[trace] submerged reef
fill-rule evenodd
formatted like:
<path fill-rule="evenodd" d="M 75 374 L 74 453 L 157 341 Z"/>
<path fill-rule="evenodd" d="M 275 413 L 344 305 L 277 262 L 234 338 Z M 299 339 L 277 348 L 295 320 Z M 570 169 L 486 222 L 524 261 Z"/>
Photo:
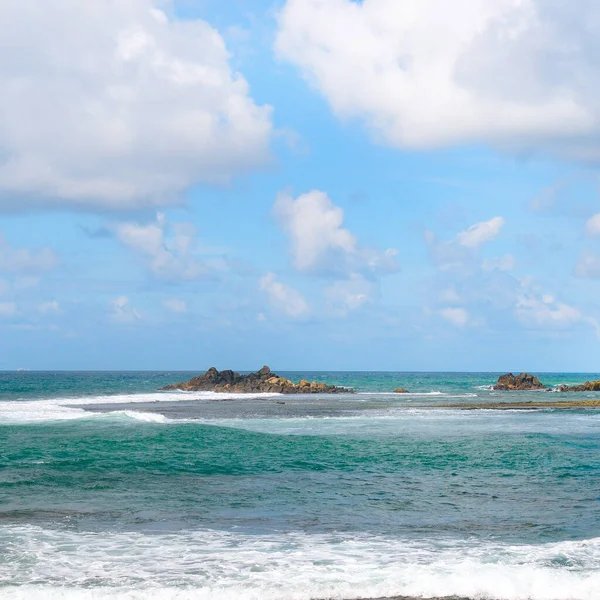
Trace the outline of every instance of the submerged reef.
<path fill-rule="evenodd" d="M 166 390 L 201 391 L 226 392 L 255 393 L 266 392 L 289 394 L 342 393 L 351 393 L 355 390 L 312 381 L 302 380 L 298 383 L 294 383 L 290 380 L 279 376 L 271 371 L 268 366 L 264 366 L 259 371 L 247 374 L 240 374 L 230 370 L 219 371 L 213 366 L 204 373 L 187 381 L 168 385 L 159 389 Z"/>
<path fill-rule="evenodd" d="M 600 399 L 591 399 L 587 400 L 573 400 L 551 401 L 527 401 L 472 403 L 449 404 L 429 405 L 431 409 L 448 408 L 466 410 L 528 410 L 551 409 L 600 409 Z M 424 408 L 423 406 L 418 408 Z"/>

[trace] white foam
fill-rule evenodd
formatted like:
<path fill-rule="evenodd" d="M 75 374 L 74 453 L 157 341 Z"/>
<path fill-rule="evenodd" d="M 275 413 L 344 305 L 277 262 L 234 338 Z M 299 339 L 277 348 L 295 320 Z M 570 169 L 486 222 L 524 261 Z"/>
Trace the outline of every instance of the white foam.
<path fill-rule="evenodd" d="M 328 436 L 347 435 L 370 439 L 382 437 L 413 436 L 428 436 L 434 439 L 478 435 L 505 434 L 509 431 L 513 434 L 532 434 L 569 435 L 575 432 L 579 434 L 600 434 L 600 412 L 586 414 L 509 410 L 495 411 L 454 409 L 450 408 L 412 408 L 398 405 L 384 409 L 372 409 L 353 415 L 309 416 L 281 416 L 266 418 L 235 418 L 203 419 L 195 422 L 276 435 Z"/>
<path fill-rule="evenodd" d="M 383 396 L 389 396 L 401 398 L 409 397 L 414 396 L 420 397 L 421 396 L 451 396 L 450 394 L 443 392 L 439 391 L 421 392 L 412 392 L 407 392 L 400 393 L 396 392 L 358 392 L 358 395 Z M 451 397 L 461 397 L 466 395 L 456 395 Z"/>
<path fill-rule="evenodd" d="M 129 411 L 125 410 L 123 411 L 113 411 L 109 413 L 100 413 L 101 416 L 111 417 L 118 416 L 123 416 L 127 418 L 144 422 L 157 423 L 167 423 L 170 421 L 166 416 L 160 414 L 137 411 Z"/>
<path fill-rule="evenodd" d="M 234 600 L 307 600 L 311 598 L 361 598 L 400 595 L 422 597 L 454 596 L 506 600 L 597 600 L 600 592 L 600 538 L 585 541 L 519 546 L 471 541 L 447 541 L 397 539 L 359 535 L 313 535 L 297 533 L 255 536 L 214 531 L 201 531 L 167 535 L 146 535 L 138 533 L 81 533 L 46 530 L 32 526 L 0 528 L 0 534 L 6 542 L 5 560 L 0 563 L 1 598 L 124 599 L 144 598 Z"/>
<path fill-rule="evenodd" d="M 94 413 L 79 407 L 99 405 L 153 404 L 181 402 L 196 402 L 200 403 L 209 401 L 265 399 L 282 397 L 280 393 L 228 393 L 206 392 L 187 392 L 179 391 L 129 394 L 101 395 L 46 399 L 31 401 L 16 401 L 0 402 L 0 424 L 20 424 L 95 418 L 106 417 L 107 415 L 118 416 L 124 416 L 132 419 L 164 423 L 188 421 L 184 419 L 174 420 L 158 415 L 152 418 L 147 415 L 152 413 L 144 413 L 145 417 L 136 411 L 118 410 L 101 413 Z M 419 394 L 410 394 L 404 396 L 440 396 L 443 392 L 430 392 Z"/>
<path fill-rule="evenodd" d="M 372 409 L 352 415 L 342 414 L 327 416 L 289 416 L 284 412 L 277 416 L 265 418 L 172 418 L 147 410 L 120 409 L 106 412 L 93 412 L 63 404 L 64 400 L 47 400 L 31 402 L 0 402 L 0 425 L 16 425 L 87 419 L 106 421 L 113 419 L 126 419 L 148 424 L 171 424 L 190 423 L 226 427 L 266 434 L 316 436 L 351 436 L 374 438 L 405 436 L 426 436 L 439 437 L 442 431 L 445 438 L 462 436 L 502 434 L 509 430 L 513 434 L 535 434 L 539 433 L 555 435 L 578 433 L 600 434 L 600 412 L 585 414 L 572 413 L 507 411 L 466 411 L 459 409 L 435 408 L 409 408 L 397 405 L 384 409 Z"/>
<path fill-rule="evenodd" d="M 109 404 L 148 403 L 161 402 L 177 402 L 227 400 L 258 398 L 269 398 L 282 396 L 278 393 L 234 393 L 204 392 L 192 392 L 177 391 L 173 392 L 161 392 L 130 394 L 104 395 L 84 397 L 66 398 L 59 399 L 58 402 L 63 405 L 86 405 Z"/>
<path fill-rule="evenodd" d="M 378 436 L 406 434 L 430 434 L 438 436 L 442 424 L 444 436 L 459 436 L 485 430 L 486 434 L 503 433 L 509 430 L 513 433 L 543 433 L 556 434 L 577 432 L 600 433 L 600 411 L 584 413 L 570 412 L 558 414 L 551 409 L 543 411 L 487 411 L 479 410 L 467 411 L 455 408 L 436 408 L 435 404 L 411 408 L 410 401 L 391 404 L 384 408 L 371 408 L 354 414 L 340 413 L 327 416 L 290 416 L 284 409 L 278 416 L 257 418 L 227 418 L 209 419 L 171 418 L 152 412 L 152 408 L 144 406 L 142 411 L 117 405 L 149 404 L 159 407 L 162 403 L 185 402 L 203 403 L 216 400 L 243 399 L 264 399 L 281 397 L 281 394 L 233 394 L 182 392 L 131 394 L 23 401 L 0 402 L 0 425 L 9 425 L 85 419 L 131 419 L 148 423 L 166 424 L 190 422 L 230 427 L 265 433 L 285 435 L 345 435 Z M 93 413 L 79 406 L 114 405 L 116 409 Z M 469 397 L 475 394 L 464 394 L 459 397 Z"/>
<path fill-rule="evenodd" d="M 0 424 L 38 423 L 47 421 L 79 419 L 88 416 L 91 414 L 81 409 L 71 408 L 67 406 L 63 406 L 56 401 L 47 400 L 26 402 L 24 401 L 0 402 Z"/>
<path fill-rule="evenodd" d="M 78 407 L 83 406 L 122 404 L 189 402 L 202 402 L 220 400 L 278 397 L 282 394 L 270 393 L 244 394 L 238 393 L 227 394 L 211 392 L 164 392 L 137 394 L 100 395 L 84 397 L 60 398 L 29 401 L 18 401 L 0 402 L 0 424 L 12 424 L 33 423 L 90 418 L 97 418 L 99 415 Z M 114 411 L 103 415 L 110 414 L 123 415 L 139 420 L 151 420 L 140 416 L 140 412 L 132 411 Z M 155 422 L 168 422 L 166 418 L 156 415 Z"/>

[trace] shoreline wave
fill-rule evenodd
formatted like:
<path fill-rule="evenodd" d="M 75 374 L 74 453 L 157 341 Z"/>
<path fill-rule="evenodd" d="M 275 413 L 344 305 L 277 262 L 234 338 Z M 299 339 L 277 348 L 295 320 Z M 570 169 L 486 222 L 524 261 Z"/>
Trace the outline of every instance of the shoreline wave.
<path fill-rule="evenodd" d="M 200 404 L 212 401 L 212 397 L 206 398 L 191 397 L 175 399 L 162 394 L 145 394 L 136 396 L 119 396 L 119 400 L 105 401 L 105 397 L 88 398 L 83 404 L 79 399 L 70 399 L 0 402 L 0 426 L 30 425 L 73 421 L 119 419 L 123 418 L 147 423 L 166 424 L 193 423 L 197 424 L 232 427 L 274 433 L 286 433 L 285 428 L 277 432 L 282 423 L 303 433 L 303 424 L 320 423 L 369 423 L 395 421 L 405 422 L 416 419 L 435 422 L 451 419 L 464 424 L 474 421 L 485 420 L 487 424 L 503 420 L 506 415 L 519 414 L 521 423 L 526 424 L 525 414 L 550 415 L 561 411 L 554 410 L 552 406 L 538 407 L 534 410 L 524 411 L 517 406 L 513 409 L 509 406 L 496 410 L 479 410 L 482 406 L 465 403 L 461 405 L 413 405 L 409 402 L 363 408 L 358 404 L 336 414 L 298 414 L 293 412 L 245 414 L 238 416 L 203 416 L 196 413 L 192 416 L 185 416 L 185 411 L 179 416 L 163 414 L 160 407 L 164 404 L 176 404 L 183 401 Z M 252 398 L 265 400 L 282 398 L 280 394 L 270 394 Z M 343 428 L 337 433 L 344 434 L 350 432 Z M 90 410 L 92 406 L 100 406 L 102 409 Z M 112 403 L 115 407 L 114 411 L 109 408 Z M 574 411 L 571 420 L 577 417 Z M 218 399 L 227 402 L 228 398 Z M 151 406 L 156 406 L 155 413 Z M 561 419 L 566 422 L 566 416 Z"/>
<path fill-rule="evenodd" d="M 138 420 L 162 422 L 181 422 L 181 419 L 168 419 L 157 414 L 156 418 L 142 417 L 139 411 L 123 409 L 98 413 L 85 409 L 85 407 L 119 405 L 155 404 L 157 405 L 184 402 L 202 403 L 218 401 L 245 400 L 266 400 L 284 398 L 285 394 L 273 393 L 229 393 L 203 392 L 189 392 L 177 390 L 172 392 L 161 392 L 130 394 L 117 394 L 74 397 L 66 397 L 26 400 L 0 401 L 0 425 L 50 422 L 93 418 L 99 415 L 125 415 Z M 441 392 L 428 392 L 426 393 L 403 394 L 403 400 L 412 396 L 421 397 L 431 396 L 453 398 L 477 397 L 477 394 L 445 394 Z M 391 393 L 364 393 L 364 395 L 390 397 L 399 395 Z M 352 394 L 353 399 L 362 394 Z M 315 394 L 308 397 L 314 400 Z M 154 414 L 148 411 L 147 415 Z M 300 396 L 294 396 L 295 400 Z"/>
<path fill-rule="evenodd" d="M 168 393 L 162 392 L 133 394 L 123 394 L 29 400 L 0 401 L 0 425 L 5 425 L 72 420 L 91 418 L 100 414 L 124 414 L 137 411 L 120 410 L 103 413 L 95 413 L 79 407 L 85 406 L 143 404 L 158 404 L 180 402 L 201 402 L 247 398 L 261 399 L 278 398 L 281 394 L 271 393 L 249 394 L 229 394 L 225 395 L 212 392 L 185 392 L 178 391 Z"/>
<path fill-rule="evenodd" d="M 43 529 L 37 525 L 0 527 L 3 538 L 8 539 L 6 561 L 0 562 L 1 596 L 9 598 L 147 598 L 161 590 L 157 597 L 178 599 L 191 598 L 218 600 L 307 600 L 317 598 L 487 598 L 494 600 L 596 600 L 600 582 L 600 538 L 533 545 L 513 545 L 475 540 L 389 538 L 368 535 L 288 533 L 256 535 L 207 530 L 179 534 L 99 533 Z"/>

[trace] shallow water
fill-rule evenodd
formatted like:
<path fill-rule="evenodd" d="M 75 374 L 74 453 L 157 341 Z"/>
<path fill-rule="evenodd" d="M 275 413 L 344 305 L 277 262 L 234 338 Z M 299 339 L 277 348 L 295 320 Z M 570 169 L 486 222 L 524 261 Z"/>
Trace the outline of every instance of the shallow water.
<path fill-rule="evenodd" d="M 281 373 L 294 379 L 307 378 L 356 387 L 360 394 L 333 396 L 226 395 L 155 391 L 162 384 L 189 378 L 192 373 L 21 373 L 0 373 L 0 598 L 178 598 L 285 599 L 378 597 L 398 595 L 426 597 L 456 596 L 516 600 L 588 600 L 600 598 L 600 410 L 466 411 L 431 407 L 442 404 L 533 399 L 557 400 L 557 394 L 539 392 L 508 394 L 488 390 L 498 374 Z M 547 384 L 584 381 L 595 375 L 541 375 Z M 385 393 L 401 385 L 415 393 L 404 395 Z"/>

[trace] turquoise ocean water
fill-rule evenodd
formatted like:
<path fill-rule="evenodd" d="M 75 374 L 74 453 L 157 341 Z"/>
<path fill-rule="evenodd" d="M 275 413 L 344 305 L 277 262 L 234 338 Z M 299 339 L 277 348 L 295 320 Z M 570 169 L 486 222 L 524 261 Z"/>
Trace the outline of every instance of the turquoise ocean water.
<path fill-rule="evenodd" d="M 0 373 L 0 598 L 291 600 L 395 596 L 487 598 L 501 600 L 600 600 L 600 410 L 482 411 L 435 407 L 441 404 L 493 402 L 518 399 L 557 400 L 560 395 L 543 392 L 509 394 L 490 391 L 498 373 L 280 373 L 293 379 L 308 378 L 357 388 L 358 394 L 333 396 L 230 395 L 156 391 L 161 385 L 187 379 L 197 373 L 56 373 Z M 598 374 L 539 374 L 547 385 L 598 378 Z M 412 390 L 408 395 L 389 394 L 398 385 Z M 579 393 L 568 398 L 600 396 Z"/>

